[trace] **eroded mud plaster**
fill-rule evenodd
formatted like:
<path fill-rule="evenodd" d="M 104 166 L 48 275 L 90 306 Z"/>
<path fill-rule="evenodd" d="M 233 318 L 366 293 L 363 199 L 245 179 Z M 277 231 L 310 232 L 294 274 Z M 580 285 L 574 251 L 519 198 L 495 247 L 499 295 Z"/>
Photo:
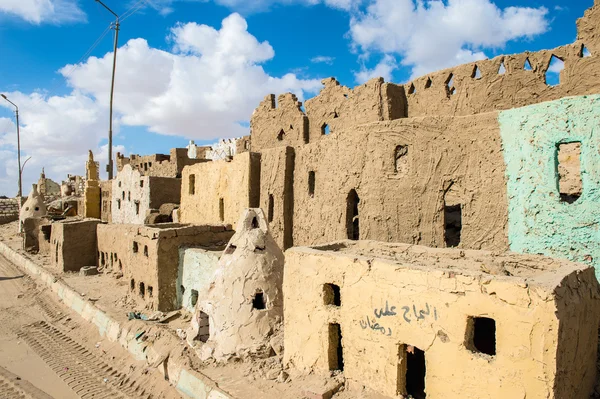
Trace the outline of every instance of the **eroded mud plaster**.
<path fill-rule="evenodd" d="M 284 294 L 285 364 L 305 374 L 329 375 L 332 370 L 342 370 L 350 384 L 365 385 L 388 397 L 411 394 L 415 397 L 440 398 L 588 398 L 595 384 L 600 289 L 592 268 L 586 265 L 534 255 L 498 254 L 482 251 L 438 249 L 402 244 L 391 244 L 368 241 L 344 241 L 311 248 L 297 247 L 287 250 L 283 290 Z M 423 365 L 410 362 L 420 350 L 422 355 Z M 422 383 L 420 395 L 413 389 Z"/>
<path fill-rule="evenodd" d="M 511 250 L 524 253 L 536 253 L 583 262 L 595 266 L 600 277 L 600 169 L 598 150 L 600 146 L 600 95 L 569 98 L 502 112 L 499 117 L 506 164 L 507 185 L 509 202 L 509 240 Z M 572 203 L 561 200 L 559 193 L 557 146 L 562 143 L 581 143 L 580 165 L 583 190 L 580 198 Z"/>
<path fill-rule="evenodd" d="M 231 238 L 219 263 L 208 292 L 201 293 L 188 337 L 195 338 L 202 358 L 212 357 L 218 360 L 226 360 L 231 357 L 270 353 L 271 349 L 269 341 L 281 322 L 283 311 L 283 294 L 281 288 L 283 276 L 283 254 L 269 233 L 267 221 L 261 209 L 247 209 L 238 222 L 235 235 Z"/>

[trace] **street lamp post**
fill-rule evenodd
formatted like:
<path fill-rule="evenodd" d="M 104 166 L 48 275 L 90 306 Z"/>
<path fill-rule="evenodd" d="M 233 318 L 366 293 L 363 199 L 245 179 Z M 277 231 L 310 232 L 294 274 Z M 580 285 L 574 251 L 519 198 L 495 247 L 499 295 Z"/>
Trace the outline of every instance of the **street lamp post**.
<path fill-rule="evenodd" d="M 22 194 L 22 170 L 21 163 L 20 140 L 20 136 L 19 115 L 18 106 L 8 99 L 6 95 L 0 94 L 5 100 L 15 107 L 16 123 L 17 134 L 18 156 L 18 171 L 19 175 L 18 182 L 19 187 L 18 196 L 18 206 L 20 211 L 21 206 Z"/>
<path fill-rule="evenodd" d="M 95 0 L 117 18 L 114 25 L 115 31 L 114 49 L 113 56 L 112 76 L 111 83 L 110 99 L 109 112 L 109 126 L 108 149 L 108 166 L 107 164 L 108 179 L 112 181 L 113 175 L 113 167 L 112 144 L 112 135 L 113 113 L 113 107 L 114 89 L 115 81 L 116 63 L 118 44 L 118 39 L 120 24 L 119 16 L 114 12 L 100 0 Z"/>

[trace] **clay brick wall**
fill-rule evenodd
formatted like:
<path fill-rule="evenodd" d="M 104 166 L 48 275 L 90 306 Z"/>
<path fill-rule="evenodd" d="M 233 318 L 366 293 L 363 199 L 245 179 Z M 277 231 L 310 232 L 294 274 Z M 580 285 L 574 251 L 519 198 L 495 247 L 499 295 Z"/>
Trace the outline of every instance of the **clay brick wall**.
<path fill-rule="evenodd" d="M 176 282 L 178 281 L 179 253 L 179 248 L 196 246 L 211 249 L 220 249 L 224 247 L 233 234 L 230 226 L 219 225 L 215 226 L 193 226 L 177 224 L 153 225 L 155 226 L 121 225 L 98 225 L 97 230 L 98 240 L 99 266 L 109 271 L 122 274 L 129 285 L 131 294 L 141 297 L 151 309 L 163 311 L 173 310 L 178 306 Z"/>
<path fill-rule="evenodd" d="M 328 376 L 338 368 L 338 353 L 343 355 L 343 374 L 348 381 L 366 386 L 387 397 L 409 396 L 422 397 L 415 392 L 406 392 L 410 382 L 417 386 L 422 380 L 428 398 L 588 398 L 594 389 L 596 372 L 597 332 L 600 299 L 598 283 L 591 266 L 538 256 L 509 254 L 500 255 L 483 251 L 462 251 L 435 249 L 411 245 L 345 241 L 312 248 L 296 247 L 286 251 L 283 288 L 284 298 L 284 363 L 303 373 Z M 417 354 L 421 350 L 427 367 L 422 377 L 409 359 Z"/>
<path fill-rule="evenodd" d="M 359 234 L 360 239 L 411 243 L 436 247 L 446 247 L 444 205 L 459 205 L 462 213 L 462 227 L 459 247 L 465 248 L 501 250 L 508 250 L 507 227 L 508 221 L 505 170 L 496 112 L 459 118 L 439 117 L 408 119 L 374 123 L 332 133 L 322 140 L 295 149 L 293 232 L 293 245 L 298 246 L 348 238 L 348 198 L 353 189 L 358 196 Z M 314 173 L 314 194 L 309 193 L 310 172 Z"/>
<path fill-rule="evenodd" d="M 261 166 L 260 161 L 260 154 L 247 152 L 234 156 L 231 161 L 217 161 L 190 166 L 184 168 L 182 181 L 181 196 L 180 219 L 181 223 L 206 224 L 232 224 L 236 223 L 242 211 L 250 207 L 258 207 L 259 203 Z"/>
<path fill-rule="evenodd" d="M 17 199 L 0 199 L 0 225 L 9 223 L 15 221 L 19 219 L 19 214 L 18 203 Z"/>
<path fill-rule="evenodd" d="M 255 111 L 251 119 L 252 143 L 253 151 L 261 152 L 263 149 L 284 146 L 296 147 L 319 140 L 331 132 L 347 127 L 370 122 L 398 119 L 406 116 L 406 98 L 403 87 L 384 82 L 382 78 L 373 79 L 368 82 L 353 89 L 342 86 L 333 78 L 323 80 L 324 87 L 319 95 L 307 101 L 305 106 L 306 112 L 302 108 L 302 103 L 291 93 L 280 95 L 276 104 L 274 95 L 267 96 Z"/>
<path fill-rule="evenodd" d="M 549 50 L 501 56 L 455 67 L 425 75 L 403 85 L 384 83 L 382 78 L 377 78 L 351 89 L 340 85 L 334 78 L 323 80 L 324 87 L 319 95 L 306 101 L 304 113 L 294 94 L 288 93 L 280 96 L 276 105 L 274 95 L 267 96 L 255 111 L 251 120 L 253 151 L 260 152 L 264 149 L 279 146 L 299 146 L 321 139 L 326 126 L 331 132 L 365 123 L 403 118 L 442 115 L 461 116 L 515 108 L 575 95 L 597 94 L 600 90 L 600 5 L 596 4 L 577 22 L 578 36 L 574 43 Z M 546 75 L 553 55 L 564 62 L 564 69 L 560 74 L 560 84 L 553 86 L 547 84 Z M 590 51 L 591 56 L 584 57 L 583 48 Z M 531 70 L 525 70 L 526 60 L 531 66 Z M 504 72 L 499 74 L 502 65 Z"/>
<path fill-rule="evenodd" d="M 186 166 L 208 161 L 204 158 L 198 159 L 190 159 L 187 154 L 187 148 L 172 148 L 169 155 L 161 154 L 156 154 L 143 156 L 132 154 L 128 158 L 117 152 L 117 171 L 120 172 L 125 165 L 130 165 L 135 170 L 139 171 L 142 175 L 146 176 L 163 177 L 180 178 L 182 170 Z M 198 156 L 202 156 L 206 150 L 201 150 Z"/>
<path fill-rule="evenodd" d="M 280 248 L 287 249 L 293 245 L 293 209 L 294 151 L 293 147 L 278 147 L 265 150 L 261 153 L 260 206 L 266 215 L 270 233 Z"/>
<path fill-rule="evenodd" d="M 102 222 L 98 220 L 92 219 L 88 220 L 66 221 L 53 223 L 51 230 L 51 249 L 50 254 L 53 267 L 61 271 L 78 271 L 84 266 L 96 266 L 97 250 L 97 245 L 96 226 Z"/>

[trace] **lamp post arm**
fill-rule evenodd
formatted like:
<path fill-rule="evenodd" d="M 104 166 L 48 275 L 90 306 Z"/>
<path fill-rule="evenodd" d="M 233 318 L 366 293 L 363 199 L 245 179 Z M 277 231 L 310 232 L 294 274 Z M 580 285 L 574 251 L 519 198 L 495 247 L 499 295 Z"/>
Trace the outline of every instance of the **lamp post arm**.
<path fill-rule="evenodd" d="M 100 3 L 101 5 L 111 13 L 118 19 L 120 17 L 114 12 L 107 6 L 101 1 L 100 0 L 96 0 L 96 2 Z"/>

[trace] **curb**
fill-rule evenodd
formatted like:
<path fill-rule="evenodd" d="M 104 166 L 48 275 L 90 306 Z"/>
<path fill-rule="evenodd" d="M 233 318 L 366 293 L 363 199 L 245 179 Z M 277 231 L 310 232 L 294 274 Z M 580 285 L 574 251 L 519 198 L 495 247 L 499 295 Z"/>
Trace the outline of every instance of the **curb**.
<path fill-rule="evenodd" d="M 61 280 L 0 241 L 0 253 L 32 278 L 44 284 L 61 299 L 65 306 L 69 307 L 77 313 L 85 320 L 95 325 L 100 335 L 112 342 L 117 342 L 137 360 L 142 360 L 149 363 L 148 354 L 155 353 L 151 345 L 138 341 L 135 332 L 123 326 L 89 301 L 82 299 L 79 294 Z M 160 365 L 152 365 L 160 370 L 168 368 L 168 378 L 172 385 L 182 394 L 193 399 L 236 399 L 218 388 L 216 383 L 205 376 L 178 363 L 176 359 L 172 359 L 168 357 Z"/>

